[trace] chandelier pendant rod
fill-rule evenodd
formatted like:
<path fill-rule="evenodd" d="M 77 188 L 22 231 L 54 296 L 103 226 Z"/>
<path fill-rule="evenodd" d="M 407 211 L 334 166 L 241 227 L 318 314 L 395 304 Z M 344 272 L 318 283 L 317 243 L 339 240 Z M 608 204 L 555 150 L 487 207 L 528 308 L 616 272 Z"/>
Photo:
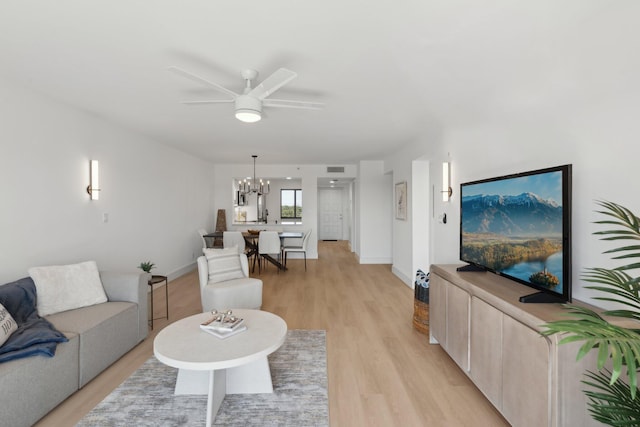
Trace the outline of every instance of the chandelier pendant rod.
<path fill-rule="evenodd" d="M 270 189 L 270 184 L 267 180 L 266 187 L 261 179 L 259 184 L 256 175 L 256 163 L 257 155 L 252 155 L 253 161 L 253 185 L 251 182 L 251 177 L 249 177 L 243 181 L 239 182 L 239 190 L 243 195 L 246 194 L 258 193 L 260 195 L 265 195 L 269 193 Z M 250 181 L 247 183 L 246 181 Z"/>

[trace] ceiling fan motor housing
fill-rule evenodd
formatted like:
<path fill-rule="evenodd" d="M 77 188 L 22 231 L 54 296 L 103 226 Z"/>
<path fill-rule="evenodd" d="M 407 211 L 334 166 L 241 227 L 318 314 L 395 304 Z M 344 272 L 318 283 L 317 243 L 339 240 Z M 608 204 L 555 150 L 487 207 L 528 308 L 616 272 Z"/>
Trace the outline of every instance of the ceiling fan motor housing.
<path fill-rule="evenodd" d="M 242 111 L 252 112 L 260 114 L 262 110 L 262 101 L 254 97 L 246 95 L 240 95 L 236 97 L 235 104 L 236 112 Z"/>
<path fill-rule="evenodd" d="M 239 95 L 236 97 L 235 104 L 236 109 L 235 112 L 236 118 L 244 122 L 248 122 L 250 123 L 258 121 L 261 119 L 262 104 L 261 100 L 251 96 L 245 95 Z"/>

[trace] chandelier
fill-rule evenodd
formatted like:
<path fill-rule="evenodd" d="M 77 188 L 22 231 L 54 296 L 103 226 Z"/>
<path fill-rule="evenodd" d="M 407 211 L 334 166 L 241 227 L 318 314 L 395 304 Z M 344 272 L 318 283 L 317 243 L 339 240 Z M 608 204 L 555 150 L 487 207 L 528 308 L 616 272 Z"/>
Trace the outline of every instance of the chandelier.
<path fill-rule="evenodd" d="M 257 155 L 252 155 L 253 161 L 253 181 L 250 177 L 239 182 L 239 191 L 241 195 L 245 195 L 249 194 L 258 193 L 258 195 L 265 195 L 269 193 L 270 189 L 270 184 L 268 180 L 264 183 L 263 179 L 257 180 L 255 170 Z"/>

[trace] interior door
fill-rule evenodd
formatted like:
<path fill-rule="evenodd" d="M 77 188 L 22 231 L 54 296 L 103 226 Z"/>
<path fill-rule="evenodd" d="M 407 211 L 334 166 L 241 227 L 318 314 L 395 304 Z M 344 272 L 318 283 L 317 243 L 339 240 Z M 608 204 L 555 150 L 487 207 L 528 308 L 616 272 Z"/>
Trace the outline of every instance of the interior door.
<path fill-rule="evenodd" d="M 342 189 L 334 188 L 320 188 L 319 193 L 318 207 L 319 209 L 319 233 L 318 238 L 321 240 L 341 240 L 343 237 L 343 193 Z"/>

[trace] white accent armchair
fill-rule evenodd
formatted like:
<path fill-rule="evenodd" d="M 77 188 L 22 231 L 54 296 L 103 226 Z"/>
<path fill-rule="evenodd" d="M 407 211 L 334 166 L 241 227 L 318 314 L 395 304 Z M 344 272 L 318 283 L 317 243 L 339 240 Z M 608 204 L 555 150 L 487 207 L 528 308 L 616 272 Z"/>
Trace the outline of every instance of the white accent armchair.
<path fill-rule="evenodd" d="M 260 309 L 262 304 L 262 280 L 249 277 L 248 261 L 245 254 L 239 254 L 236 247 L 225 249 L 205 249 L 205 255 L 197 259 L 203 313 L 215 309 L 220 310 L 237 308 Z"/>

